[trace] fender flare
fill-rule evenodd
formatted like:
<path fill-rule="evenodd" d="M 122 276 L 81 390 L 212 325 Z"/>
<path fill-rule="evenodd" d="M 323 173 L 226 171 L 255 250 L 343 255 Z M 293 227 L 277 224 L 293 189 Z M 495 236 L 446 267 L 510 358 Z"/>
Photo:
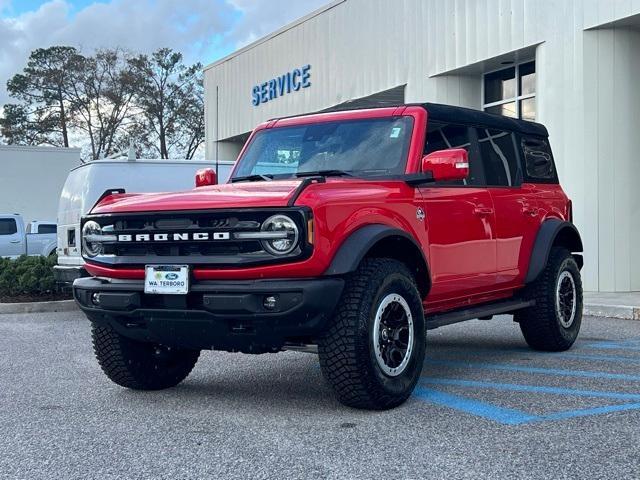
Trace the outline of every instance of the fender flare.
<path fill-rule="evenodd" d="M 351 234 L 342 244 L 338 249 L 324 275 L 343 275 L 355 271 L 362 260 L 372 248 L 380 241 L 390 237 L 401 237 L 411 242 L 420 254 L 422 258 L 427 275 L 429 274 L 428 263 L 420 246 L 410 234 L 402 230 L 382 224 L 372 224 L 361 227 Z"/>
<path fill-rule="evenodd" d="M 562 235 L 563 244 L 572 252 L 583 252 L 583 244 L 579 232 L 573 223 L 555 218 L 544 220 L 537 234 L 530 258 L 529 266 L 525 280 L 525 285 L 535 281 L 546 266 L 550 252 L 557 238 Z M 581 255 L 575 255 L 579 268 L 582 268 L 583 262 Z"/>

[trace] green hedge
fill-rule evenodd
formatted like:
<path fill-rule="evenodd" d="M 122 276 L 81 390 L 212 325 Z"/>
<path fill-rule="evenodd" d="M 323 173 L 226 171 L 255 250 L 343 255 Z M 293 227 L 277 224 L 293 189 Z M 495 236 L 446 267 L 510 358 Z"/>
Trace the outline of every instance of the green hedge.
<path fill-rule="evenodd" d="M 22 256 L 14 260 L 0 258 L 0 295 L 12 296 L 26 294 L 35 295 L 56 292 L 56 286 L 53 274 L 53 267 L 57 262 L 57 257 L 54 255 L 49 257 L 33 256 Z"/>

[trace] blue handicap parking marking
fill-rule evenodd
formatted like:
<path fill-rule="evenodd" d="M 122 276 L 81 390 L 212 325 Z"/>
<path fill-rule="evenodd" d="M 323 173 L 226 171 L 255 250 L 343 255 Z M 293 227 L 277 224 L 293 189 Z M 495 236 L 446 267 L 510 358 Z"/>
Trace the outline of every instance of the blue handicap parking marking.
<path fill-rule="evenodd" d="M 640 382 L 640 376 L 627 373 L 611 373 L 589 369 L 574 369 L 550 368 L 491 361 L 483 361 L 483 355 L 510 354 L 504 351 L 483 350 L 477 352 L 473 359 L 427 359 L 424 365 L 434 365 L 454 368 L 465 373 L 475 370 L 505 371 L 554 377 L 569 377 L 599 379 L 607 385 L 603 390 L 558 387 L 523 383 L 508 383 L 460 378 L 423 377 L 414 395 L 421 400 L 433 404 L 450 408 L 506 425 L 520 425 L 548 421 L 557 421 L 609 413 L 635 411 L 640 410 L 640 387 L 631 393 L 609 390 L 618 382 L 624 383 L 627 388 L 629 383 Z M 556 396 L 604 399 L 618 403 L 543 414 L 536 414 L 512 408 L 507 408 L 461 394 L 454 394 L 440 390 L 447 387 L 454 387 L 473 390 L 475 395 L 479 389 L 484 389 Z M 601 364 L 605 362 L 622 367 L 625 364 L 640 364 L 640 357 L 631 356 L 636 351 L 640 351 L 640 340 L 627 340 L 623 341 L 607 341 L 585 344 L 576 351 L 544 354 L 532 353 L 536 358 L 551 357 L 564 357 L 583 362 Z M 619 350 L 605 355 L 582 352 L 582 348 L 587 349 Z M 523 353 L 522 349 L 510 353 Z"/>
<path fill-rule="evenodd" d="M 562 357 L 580 359 L 600 361 L 610 362 L 629 363 L 636 363 L 640 364 L 640 358 L 627 357 L 623 357 L 610 355 L 596 355 L 579 353 L 569 352 L 564 353 L 558 353 L 548 354 L 550 355 Z"/>
<path fill-rule="evenodd" d="M 594 349 L 617 350 L 623 350 L 640 351 L 640 340 L 635 340 L 613 341 L 605 341 L 593 343 L 585 345 L 586 348 Z"/>
<path fill-rule="evenodd" d="M 507 425 L 516 425 L 553 420 L 564 420 L 572 418 L 633 410 L 640 410 L 640 402 L 602 406 L 593 408 L 572 410 L 540 415 L 535 415 L 515 409 L 506 408 L 458 395 L 442 392 L 438 390 L 421 386 L 418 386 L 415 391 L 415 396 L 425 401 L 439 405 L 451 408 Z"/>
<path fill-rule="evenodd" d="M 434 389 L 418 386 L 414 394 L 418 397 L 429 402 L 463 411 L 478 416 L 509 425 L 515 425 L 534 421 L 538 417 L 517 410 L 496 406 L 489 403 L 443 392 Z"/>
<path fill-rule="evenodd" d="M 631 381 L 640 381 L 640 375 L 634 375 L 611 373 L 596 371 L 572 370 L 523 366 L 518 365 L 491 363 L 458 361 L 438 360 L 431 359 L 428 363 L 432 364 L 455 367 L 463 367 L 490 370 L 496 370 L 520 372 L 541 374 L 559 376 L 578 377 L 604 379 Z"/>
<path fill-rule="evenodd" d="M 424 384 L 458 386 L 476 388 L 486 388 L 509 391 L 514 391 L 530 393 L 537 393 L 554 394 L 568 396 L 603 398 L 622 400 L 634 400 L 640 402 L 640 394 L 634 394 L 614 392 L 583 390 L 560 387 L 538 386 L 534 385 L 503 383 L 494 382 L 440 378 L 424 379 Z"/>

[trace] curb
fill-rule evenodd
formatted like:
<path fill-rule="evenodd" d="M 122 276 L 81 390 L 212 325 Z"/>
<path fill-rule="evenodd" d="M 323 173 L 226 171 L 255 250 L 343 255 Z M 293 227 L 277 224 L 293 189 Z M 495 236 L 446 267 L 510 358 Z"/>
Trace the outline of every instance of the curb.
<path fill-rule="evenodd" d="M 635 320 L 640 320 L 640 307 L 617 305 L 595 304 L 584 304 L 583 316 L 602 317 Z"/>
<path fill-rule="evenodd" d="M 0 303 L 0 314 L 38 313 L 51 312 L 58 312 L 75 311 L 79 310 L 74 300 L 63 300 L 61 301 L 35 302 L 9 303 Z"/>

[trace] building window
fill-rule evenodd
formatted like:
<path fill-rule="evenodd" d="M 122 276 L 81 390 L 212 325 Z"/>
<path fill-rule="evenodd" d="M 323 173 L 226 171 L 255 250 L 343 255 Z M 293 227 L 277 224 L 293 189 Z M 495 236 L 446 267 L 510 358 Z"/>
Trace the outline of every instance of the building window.
<path fill-rule="evenodd" d="M 484 75 L 484 87 L 483 110 L 487 112 L 527 120 L 535 121 L 536 117 L 535 70 L 535 62 L 531 61 L 489 73 Z"/>

